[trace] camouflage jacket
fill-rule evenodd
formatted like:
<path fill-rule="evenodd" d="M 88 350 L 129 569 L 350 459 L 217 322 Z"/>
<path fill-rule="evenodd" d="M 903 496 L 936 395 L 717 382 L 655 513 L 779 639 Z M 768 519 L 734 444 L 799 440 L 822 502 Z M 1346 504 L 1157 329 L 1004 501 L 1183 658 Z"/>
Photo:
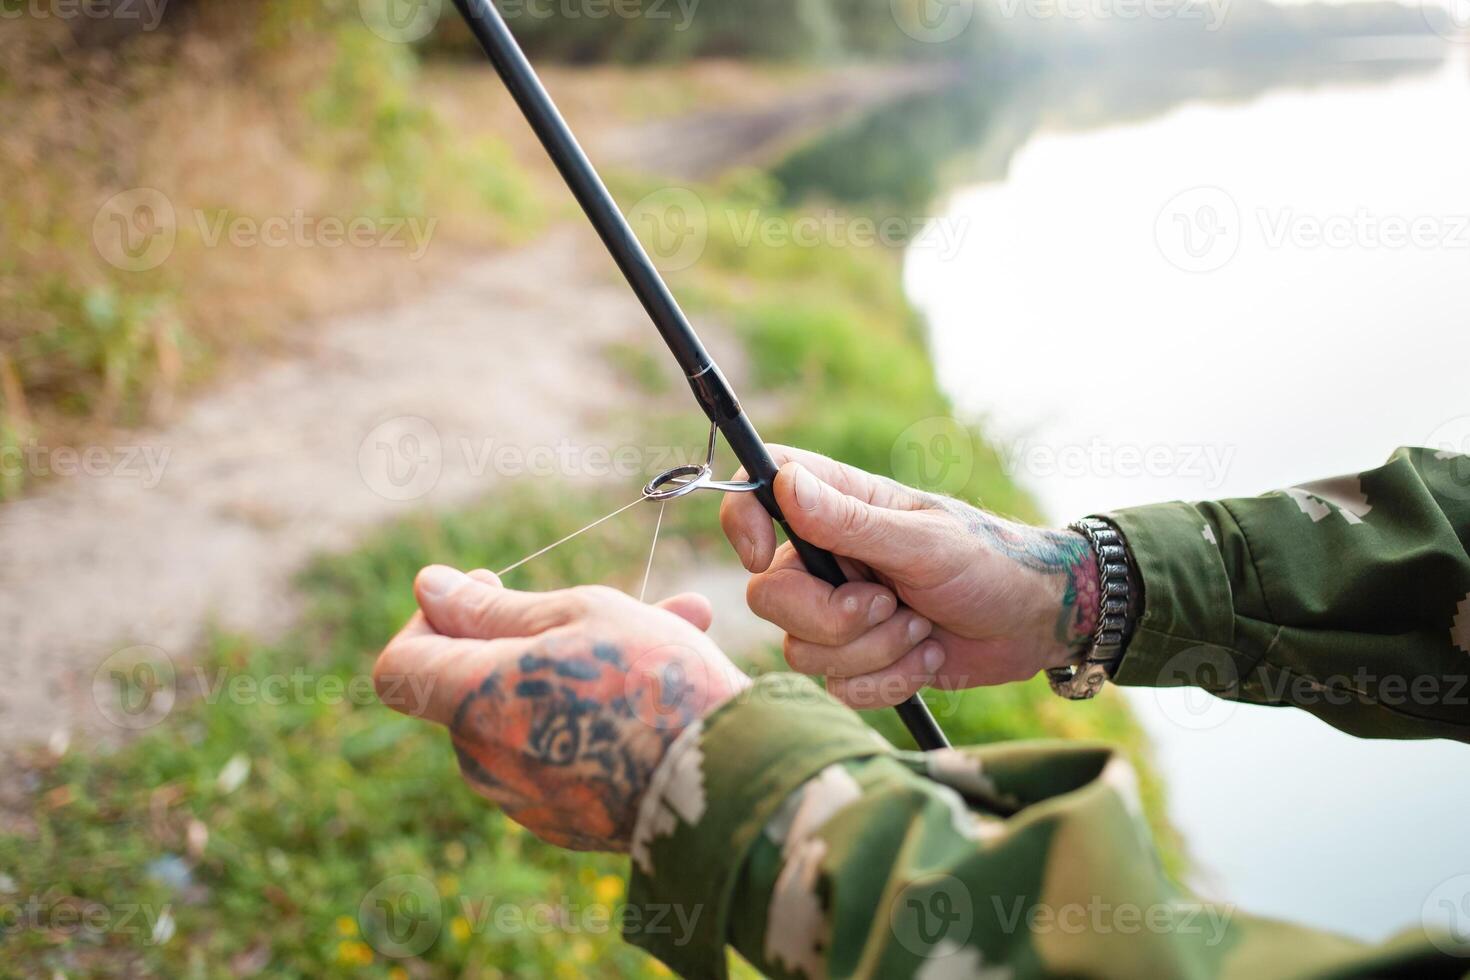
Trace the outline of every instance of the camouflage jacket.
<path fill-rule="evenodd" d="M 1088 977 L 1461 977 L 1470 967 L 1470 945 L 1415 930 L 1377 947 L 1191 898 L 1162 874 L 1139 809 L 1131 768 L 1106 746 L 1070 743 L 1013 743 L 921 754 L 896 751 L 804 677 L 775 673 L 679 736 L 655 774 L 637 819 L 625 936 L 685 976 L 723 977 L 728 943 L 768 975 L 951 978 Z M 1145 611 L 1116 678 L 1122 684 L 1203 683 L 1224 696 L 1265 704 L 1297 704 L 1344 730 L 1364 736 L 1470 738 L 1465 684 L 1470 659 L 1470 458 L 1408 449 L 1374 471 L 1243 500 L 1150 506 L 1108 514 L 1126 534 L 1145 586 Z"/>

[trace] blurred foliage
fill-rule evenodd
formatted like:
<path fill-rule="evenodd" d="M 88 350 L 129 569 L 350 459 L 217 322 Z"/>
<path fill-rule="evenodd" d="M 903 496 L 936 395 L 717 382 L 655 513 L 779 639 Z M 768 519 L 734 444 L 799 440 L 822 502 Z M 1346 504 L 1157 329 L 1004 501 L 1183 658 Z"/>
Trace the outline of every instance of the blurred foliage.
<path fill-rule="evenodd" d="M 922 208 L 933 207 L 940 194 L 945 163 L 964 150 L 973 150 L 979 135 L 984 133 L 992 112 L 1005 96 L 1006 86 L 999 80 L 975 77 L 960 84 L 907 97 L 841 127 L 794 151 L 772 171 L 787 204 L 826 199 L 862 210 L 915 216 Z"/>

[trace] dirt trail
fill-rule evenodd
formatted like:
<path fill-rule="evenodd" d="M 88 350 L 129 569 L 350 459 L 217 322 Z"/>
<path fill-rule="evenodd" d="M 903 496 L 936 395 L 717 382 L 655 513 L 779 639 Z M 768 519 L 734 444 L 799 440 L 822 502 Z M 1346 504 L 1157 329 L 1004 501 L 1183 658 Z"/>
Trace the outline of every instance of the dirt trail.
<path fill-rule="evenodd" d="M 121 435 L 119 446 L 141 447 L 150 457 L 115 450 L 108 475 L 68 477 L 0 510 L 0 632 L 9 642 L 9 683 L 0 688 L 0 745 L 68 735 L 105 737 L 114 732 L 91 697 L 94 673 L 107 657 L 134 645 L 156 646 L 178 662 L 187 657 L 210 622 L 268 637 L 290 623 L 296 611 L 289 579 L 312 553 L 349 546 L 364 530 L 418 509 L 458 507 L 489 492 L 495 480 L 481 453 L 491 440 L 520 446 L 623 445 L 638 434 L 610 432 L 609 407 L 628 402 L 613 372 L 599 355 L 606 342 L 648 335 L 645 317 L 586 227 L 567 224 L 523 248 L 478 258 L 415 304 L 349 316 L 302 329 L 305 353 L 245 370 L 189 405 L 177 421 L 162 429 Z M 610 138 L 596 147 L 604 158 L 665 173 L 701 175 L 735 157 L 713 132 L 740 132 L 744 159 L 841 108 L 847 112 L 911 89 L 878 75 L 852 92 L 804 92 L 783 106 L 747 114 L 738 126 L 699 117 Z M 739 647 L 771 635 L 743 607 L 743 575 L 738 568 L 711 567 L 684 572 L 680 584 L 713 593 L 720 641 Z M 701 324 L 708 336 L 718 352 L 718 324 Z"/>

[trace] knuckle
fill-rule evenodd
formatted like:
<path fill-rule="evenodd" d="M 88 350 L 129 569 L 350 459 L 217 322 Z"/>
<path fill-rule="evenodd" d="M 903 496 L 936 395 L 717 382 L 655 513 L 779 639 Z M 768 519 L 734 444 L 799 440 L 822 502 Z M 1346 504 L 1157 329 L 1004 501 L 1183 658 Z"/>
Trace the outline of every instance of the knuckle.
<path fill-rule="evenodd" d="M 829 642 L 836 644 L 848 644 L 862 637 L 868 628 L 865 610 L 867 606 L 857 594 L 842 595 L 840 590 L 833 595 L 826 621 L 829 634 Z"/>
<path fill-rule="evenodd" d="M 852 498 L 844 495 L 838 522 L 841 532 L 853 537 L 865 535 L 870 529 L 872 523 L 869 515 L 869 511 Z"/>

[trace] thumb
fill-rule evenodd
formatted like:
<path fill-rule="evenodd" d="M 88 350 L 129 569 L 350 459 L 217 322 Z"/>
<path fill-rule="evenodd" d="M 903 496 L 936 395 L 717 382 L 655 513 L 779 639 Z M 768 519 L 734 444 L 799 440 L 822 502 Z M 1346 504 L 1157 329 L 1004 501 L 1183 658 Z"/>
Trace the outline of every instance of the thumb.
<path fill-rule="evenodd" d="M 534 636 L 566 623 L 573 618 L 574 610 L 558 593 L 529 593 L 504 589 L 492 573 L 477 570 L 469 576 L 448 566 L 432 565 L 420 571 L 414 585 L 416 598 L 428 624 L 438 633 L 445 636 L 481 639 Z"/>
<path fill-rule="evenodd" d="M 791 529 L 808 543 L 883 570 L 891 570 L 919 557 L 925 548 L 922 541 L 924 525 L 914 512 L 876 506 L 835 488 L 798 463 L 788 463 L 780 469 L 774 484 L 777 501 Z"/>

